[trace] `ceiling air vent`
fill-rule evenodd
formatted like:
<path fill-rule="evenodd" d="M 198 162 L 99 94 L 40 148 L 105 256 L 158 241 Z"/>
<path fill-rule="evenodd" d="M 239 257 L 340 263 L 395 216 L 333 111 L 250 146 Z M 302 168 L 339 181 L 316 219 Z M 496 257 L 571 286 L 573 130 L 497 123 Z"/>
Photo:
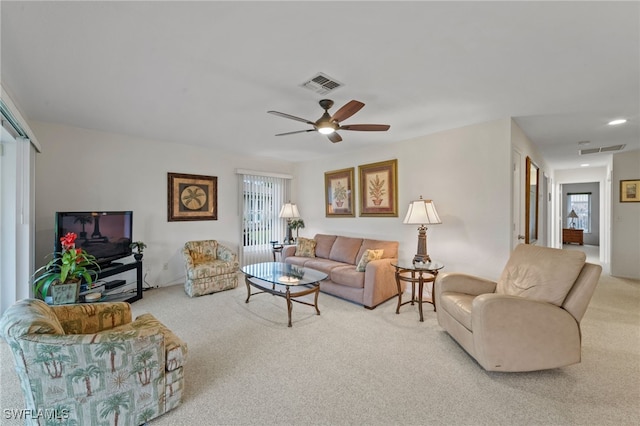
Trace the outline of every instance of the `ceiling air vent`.
<path fill-rule="evenodd" d="M 579 154 L 582 155 L 599 153 L 608 152 L 619 151 L 623 149 L 626 145 L 624 144 L 620 144 L 622 145 L 615 145 L 604 147 L 595 148 L 583 149 L 579 150 Z"/>
<path fill-rule="evenodd" d="M 601 152 L 605 152 L 618 151 L 622 150 L 625 146 L 624 144 L 620 145 L 615 145 L 606 147 L 602 147 L 600 150 Z"/>
<path fill-rule="evenodd" d="M 328 93 L 338 88 L 343 86 L 343 84 L 332 78 L 322 73 L 318 73 L 318 74 L 302 84 L 301 86 L 313 91 L 319 94 L 323 95 Z"/>

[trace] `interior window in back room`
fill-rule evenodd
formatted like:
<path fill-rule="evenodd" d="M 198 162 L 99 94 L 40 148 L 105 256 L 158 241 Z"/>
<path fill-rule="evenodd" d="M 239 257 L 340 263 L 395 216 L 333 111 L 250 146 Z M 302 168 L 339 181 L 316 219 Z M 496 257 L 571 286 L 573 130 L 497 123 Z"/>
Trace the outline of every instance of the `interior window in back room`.
<path fill-rule="evenodd" d="M 569 193 L 567 196 L 567 211 L 571 212 L 575 212 L 577 217 L 571 217 L 574 215 L 568 214 L 566 220 L 566 228 L 584 229 L 584 233 L 591 233 L 591 193 Z"/>

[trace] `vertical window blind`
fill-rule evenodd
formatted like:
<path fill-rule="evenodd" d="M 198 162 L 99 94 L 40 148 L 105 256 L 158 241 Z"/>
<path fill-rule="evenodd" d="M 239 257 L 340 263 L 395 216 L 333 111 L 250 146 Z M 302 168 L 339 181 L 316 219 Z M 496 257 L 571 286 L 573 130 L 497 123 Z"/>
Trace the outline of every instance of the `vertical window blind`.
<path fill-rule="evenodd" d="M 290 184 L 291 178 L 281 176 L 253 174 L 249 172 L 238 172 L 239 176 L 242 205 L 241 207 L 242 217 L 241 232 L 242 250 L 240 250 L 240 259 L 241 265 L 273 261 L 271 241 L 282 241 L 286 233 L 286 223 L 284 219 L 279 218 L 279 212 L 283 204 L 289 201 L 290 195 Z"/>

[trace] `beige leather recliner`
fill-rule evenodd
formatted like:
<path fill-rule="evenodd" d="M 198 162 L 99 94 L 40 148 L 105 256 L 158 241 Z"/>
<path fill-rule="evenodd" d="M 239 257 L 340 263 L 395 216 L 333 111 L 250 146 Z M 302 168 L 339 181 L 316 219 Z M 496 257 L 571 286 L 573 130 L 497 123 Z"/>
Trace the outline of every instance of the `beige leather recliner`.
<path fill-rule="evenodd" d="M 435 289 L 438 323 L 487 371 L 521 372 L 549 369 L 579 363 L 581 359 L 581 336 L 580 323 L 595 289 L 602 270 L 601 266 L 585 262 L 586 256 L 582 251 L 573 251 L 521 244 L 512 253 L 498 282 L 459 273 L 440 274 Z"/>

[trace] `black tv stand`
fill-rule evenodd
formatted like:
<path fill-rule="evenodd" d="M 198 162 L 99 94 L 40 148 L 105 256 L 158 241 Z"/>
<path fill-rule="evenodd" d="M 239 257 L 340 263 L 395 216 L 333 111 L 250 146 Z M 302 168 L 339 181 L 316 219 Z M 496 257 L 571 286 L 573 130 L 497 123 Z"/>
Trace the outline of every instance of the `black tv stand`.
<path fill-rule="evenodd" d="M 131 263 L 111 263 L 101 268 L 97 279 L 99 280 L 131 270 L 136 269 L 136 291 L 132 296 L 128 297 L 131 293 L 123 294 L 122 298 L 110 298 L 106 301 L 125 301 L 129 303 L 132 303 L 143 298 L 143 294 L 142 296 L 143 291 L 142 287 L 143 283 L 142 261 L 136 261 Z"/>

